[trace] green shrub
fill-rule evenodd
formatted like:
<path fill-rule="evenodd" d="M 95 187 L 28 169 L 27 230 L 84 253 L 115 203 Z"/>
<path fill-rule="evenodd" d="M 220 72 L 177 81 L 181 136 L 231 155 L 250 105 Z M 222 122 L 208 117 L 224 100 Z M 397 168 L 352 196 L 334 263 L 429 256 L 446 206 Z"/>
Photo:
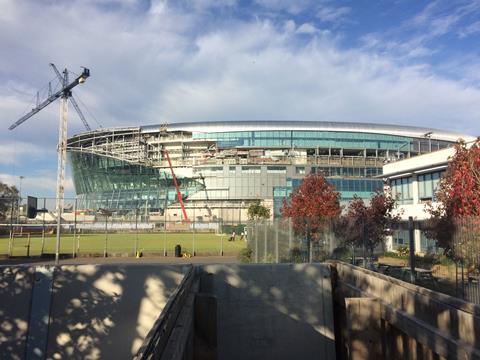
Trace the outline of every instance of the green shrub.
<path fill-rule="evenodd" d="M 399 257 L 398 253 L 393 251 L 388 251 L 390 252 L 385 252 L 382 256 L 384 257 L 397 258 Z"/>
<path fill-rule="evenodd" d="M 301 251 L 298 247 L 295 247 L 290 250 L 290 262 L 295 263 L 302 263 L 303 261 Z"/>
<path fill-rule="evenodd" d="M 396 251 L 397 251 L 399 257 L 408 256 L 410 252 L 409 247 L 407 246 L 399 246 Z"/>
<path fill-rule="evenodd" d="M 350 262 L 352 255 L 351 249 L 347 247 L 343 246 L 342 246 L 335 248 L 332 253 L 332 258 L 336 260 L 347 261 L 345 262 Z"/>
<path fill-rule="evenodd" d="M 248 247 L 244 248 L 239 252 L 238 257 L 239 261 L 243 263 L 252 263 L 253 251 L 250 247 L 246 246 Z"/>

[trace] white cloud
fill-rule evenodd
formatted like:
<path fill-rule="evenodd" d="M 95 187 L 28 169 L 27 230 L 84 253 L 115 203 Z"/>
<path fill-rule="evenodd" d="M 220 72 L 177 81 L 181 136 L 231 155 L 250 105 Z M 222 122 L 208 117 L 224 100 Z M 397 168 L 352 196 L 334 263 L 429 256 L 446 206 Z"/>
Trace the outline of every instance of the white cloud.
<path fill-rule="evenodd" d="M 351 8 L 347 7 L 337 7 L 323 6 L 325 7 L 321 7 L 317 14 L 317 16 L 321 21 L 328 22 L 336 22 L 344 19 L 346 15 L 347 15 L 351 12 Z"/>
<path fill-rule="evenodd" d="M 22 162 L 26 160 L 31 160 L 54 155 L 56 152 L 31 143 L 24 142 L 20 141 L 11 142 L 5 143 L 0 144 L 0 164 L 17 164 Z"/>
<path fill-rule="evenodd" d="M 267 9 L 275 11 L 286 11 L 292 14 L 298 14 L 317 5 L 319 1 L 313 0 L 298 0 L 294 1 L 288 0 L 255 0 L 255 2 Z"/>
<path fill-rule="evenodd" d="M 26 176 L 22 179 L 20 185 L 20 177 L 6 173 L 0 173 L 0 181 L 6 184 L 16 186 L 19 190 L 21 184 L 22 193 L 22 197 L 29 195 L 41 197 L 55 197 L 56 181 L 56 177 L 39 171 L 39 173 Z M 74 190 L 73 180 L 70 176 L 65 179 L 65 197 L 71 197 Z"/>
<path fill-rule="evenodd" d="M 315 26 L 310 23 L 304 23 L 298 27 L 296 31 L 299 34 L 314 34 L 318 32 L 318 30 Z"/>
<path fill-rule="evenodd" d="M 467 26 L 463 28 L 458 31 L 458 34 L 460 38 L 464 38 L 473 34 L 479 33 L 480 31 L 480 21 L 475 21 L 477 22 L 472 23 Z"/>
<path fill-rule="evenodd" d="M 20 127 L 13 134 L 5 129 L 25 112 L 35 91 L 54 77 L 47 63 L 54 61 L 60 69 L 65 65 L 79 73 L 81 65 L 91 67 L 91 77 L 74 91 L 104 126 L 129 126 L 166 122 L 250 119 L 285 119 L 377 122 L 430 126 L 479 134 L 480 92 L 477 87 L 436 75 L 430 64 L 418 62 L 413 66 L 392 56 L 395 48 L 400 47 L 403 53 L 418 58 L 432 51 L 422 42 L 388 42 L 376 33 L 366 36 L 364 47 L 347 49 L 338 45 L 334 35 L 310 22 L 298 23 L 283 15 L 278 21 L 260 16 L 249 18 L 215 16 L 204 9 L 221 5 L 215 1 L 204 1 L 201 10 L 194 7 L 189 11 L 173 2 L 154 1 L 149 9 L 139 10 L 135 3 L 127 1 L 107 11 L 92 0 L 86 4 L 81 1 L 48 4 L 26 1 L 0 0 L 1 7 L 9 10 L 0 15 L 11 20 L 0 22 L 0 44 L 3 55 L 0 60 L 0 150 L 12 155 L 12 147 L 21 148 L 23 162 L 31 152 L 38 157 L 48 157 L 55 169 L 58 117 L 58 104 L 52 104 Z M 313 5 L 310 1 L 299 2 L 259 0 L 261 6 L 297 13 Z M 69 135 L 84 130 L 72 108 L 70 112 Z M 340 15 L 332 10 L 323 14 L 324 19 L 341 19 Z M 52 182 L 44 182 L 54 189 L 55 178 Z M 381 43 L 383 51 L 377 51 Z M 2 159 L 4 165 L 10 161 Z"/>

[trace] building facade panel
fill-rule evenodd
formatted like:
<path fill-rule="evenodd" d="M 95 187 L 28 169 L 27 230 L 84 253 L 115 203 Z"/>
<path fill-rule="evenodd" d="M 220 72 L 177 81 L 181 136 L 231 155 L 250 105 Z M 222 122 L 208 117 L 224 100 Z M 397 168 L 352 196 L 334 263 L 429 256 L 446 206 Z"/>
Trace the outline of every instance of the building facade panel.
<path fill-rule="evenodd" d="M 408 159 L 421 154 L 450 146 L 461 135 L 431 129 L 374 124 L 323 122 L 242 121 L 236 122 L 187 123 L 116 129 L 104 129 L 77 135 L 69 139 L 68 146 L 76 191 L 84 206 L 90 208 L 120 208 L 130 212 L 141 207 L 146 210 L 163 213 L 168 210 L 177 214 L 179 206 L 170 171 L 175 172 L 188 211 L 207 209 L 210 219 L 241 219 L 250 202 L 255 199 L 262 199 L 272 207 L 273 213 L 278 216 L 284 200 L 307 174 L 322 173 L 340 192 L 344 201 L 356 195 L 367 199 L 384 185 L 379 177 L 385 162 L 403 158 Z M 399 181 L 397 193 L 405 197 L 405 205 L 411 200 L 412 184 Z M 425 197 L 436 180 L 425 178 Z"/>

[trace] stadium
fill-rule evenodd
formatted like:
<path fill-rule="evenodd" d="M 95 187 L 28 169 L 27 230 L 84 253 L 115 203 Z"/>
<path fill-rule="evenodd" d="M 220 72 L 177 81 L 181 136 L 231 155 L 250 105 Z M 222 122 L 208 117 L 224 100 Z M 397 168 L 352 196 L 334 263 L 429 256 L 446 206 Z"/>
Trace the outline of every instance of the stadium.
<path fill-rule="evenodd" d="M 235 122 L 207 122 L 181 123 L 122 128 L 101 129 L 76 135 L 68 140 L 68 150 L 79 209 L 112 209 L 125 214 L 137 211 L 148 216 L 157 215 L 169 221 L 180 220 L 186 216 L 197 221 L 224 221 L 241 223 L 247 220 L 246 210 L 253 200 L 262 199 L 275 216 L 279 215 L 283 201 L 308 173 L 323 173 L 341 194 L 343 202 L 357 195 L 367 200 L 375 190 L 383 188 L 382 167 L 385 163 L 415 156 L 452 146 L 463 135 L 447 131 L 418 127 L 361 123 L 286 121 L 239 121 Z M 181 193 L 185 212 L 184 214 L 177 196 L 177 188 Z"/>

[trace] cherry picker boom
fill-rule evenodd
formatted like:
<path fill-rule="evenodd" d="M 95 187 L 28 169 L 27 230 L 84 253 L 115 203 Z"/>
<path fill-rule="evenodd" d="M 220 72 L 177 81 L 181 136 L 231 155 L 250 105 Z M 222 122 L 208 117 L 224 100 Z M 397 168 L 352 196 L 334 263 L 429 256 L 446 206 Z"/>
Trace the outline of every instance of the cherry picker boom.
<path fill-rule="evenodd" d="M 173 181 L 176 189 L 177 198 L 180 204 L 183 216 L 186 221 L 189 221 L 185 208 L 183 201 L 182 195 L 180 191 L 180 190 L 172 165 L 168 151 L 165 149 L 161 149 L 164 154 L 167 160 L 172 176 Z M 166 211 L 166 210 L 167 209 L 163 210 Z"/>

